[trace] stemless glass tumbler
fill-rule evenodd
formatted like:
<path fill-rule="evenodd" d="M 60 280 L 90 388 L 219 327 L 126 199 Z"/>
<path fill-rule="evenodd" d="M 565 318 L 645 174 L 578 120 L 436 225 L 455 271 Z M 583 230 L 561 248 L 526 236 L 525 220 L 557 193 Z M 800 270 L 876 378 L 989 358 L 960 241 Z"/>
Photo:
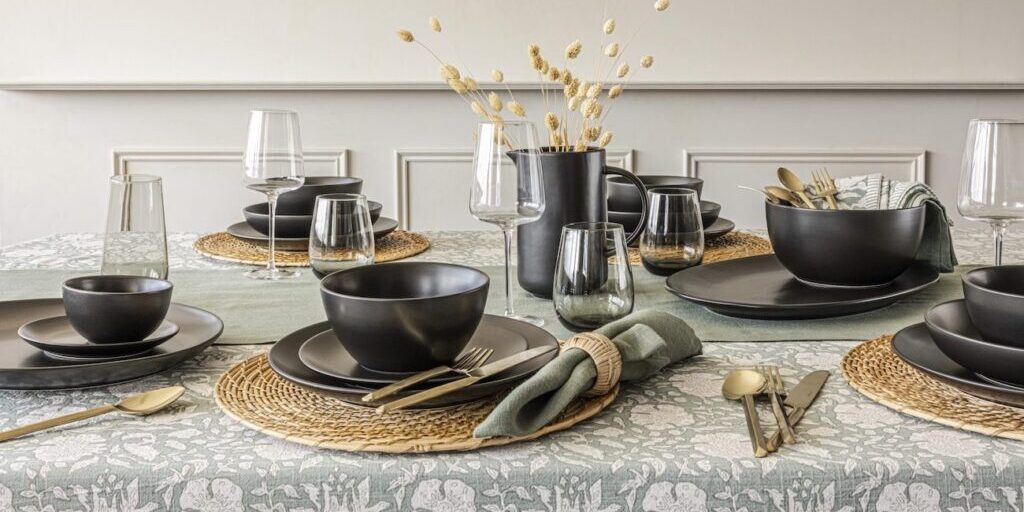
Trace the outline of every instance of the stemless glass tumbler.
<path fill-rule="evenodd" d="M 575 331 L 591 330 L 630 314 L 634 305 L 634 287 L 623 228 L 620 224 L 601 222 L 582 222 L 569 224 L 563 227 L 556 265 L 553 289 L 553 301 L 557 317 L 566 328 Z"/>
<path fill-rule="evenodd" d="M 959 189 L 958 211 L 967 219 L 988 222 L 993 230 L 994 242 L 995 265 L 1002 265 L 1002 250 L 1005 233 L 1011 223 L 1024 218 L 1024 121 L 975 119 L 970 122 L 963 156 L 961 179 Z"/>
<path fill-rule="evenodd" d="M 107 275 L 130 275 L 166 279 L 169 270 L 162 186 L 162 180 L 158 176 L 135 174 L 127 174 L 111 177 L 106 227 L 102 258 L 101 273 Z"/>
<path fill-rule="evenodd" d="M 700 211 L 700 202 L 696 192 L 691 189 L 662 187 L 650 189 L 648 193 L 650 198 L 650 214 L 645 232 L 641 237 L 640 248 L 641 261 L 645 269 L 656 275 L 666 276 L 701 263 L 704 251 L 704 236 Z"/>
<path fill-rule="evenodd" d="M 358 194 L 337 193 L 320 195 L 316 197 L 309 243 L 309 260 L 314 274 L 321 278 L 333 272 L 359 266 L 373 264 L 375 252 L 373 225 L 367 200 L 365 196 Z"/>

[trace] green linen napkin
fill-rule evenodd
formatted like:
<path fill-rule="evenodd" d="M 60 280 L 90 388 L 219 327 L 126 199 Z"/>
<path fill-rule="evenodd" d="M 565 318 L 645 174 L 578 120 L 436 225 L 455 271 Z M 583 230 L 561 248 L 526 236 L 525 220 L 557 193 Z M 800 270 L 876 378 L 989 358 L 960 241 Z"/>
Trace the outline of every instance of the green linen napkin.
<path fill-rule="evenodd" d="M 474 437 L 515 436 L 528 435 L 548 424 L 575 399 L 591 388 L 595 380 L 597 369 L 589 354 L 577 348 L 571 348 L 562 353 L 510 393 L 474 431 Z M 645 309 L 608 324 L 595 331 L 611 339 L 622 357 L 623 363 L 620 382 L 644 380 L 671 363 L 700 354 L 702 350 L 701 341 L 685 321 L 669 313 Z"/>

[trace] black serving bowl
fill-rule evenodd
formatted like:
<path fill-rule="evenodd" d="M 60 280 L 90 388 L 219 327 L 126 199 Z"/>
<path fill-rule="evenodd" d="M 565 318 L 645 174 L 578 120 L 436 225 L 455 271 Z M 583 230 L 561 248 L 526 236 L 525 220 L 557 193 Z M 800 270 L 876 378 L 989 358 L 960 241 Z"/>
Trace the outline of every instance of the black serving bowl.
<path fill-rule="evenodd" d="M 276 215 L 275 236 L 282 238 L 304 238 L 309 237 L 313 217 L 312 213 L 308 214 L 284 214 L 279 211 Z M 243 214 L 248 224 L 261 233 L 269 236 L 269 208 L 267 203 L 259 203 L 248 206 L 243 209 Z M 383 204 L 373 201 L 368 201 L 372 224 L 379 219 Z"/>
<path fill-rule="evenodd" d="M 784 267 L 800 280 L 810 284 L 847 287 L 879 286 L 892 282 L 913 263 L 922 239 L 925 222 L 925 206 L 902 209 L 878 210 L 818 210 L 778 205 L 765 201 L 766 218 L 770 241 L 777 257 Z"/>
<path fill-rule="evenodd" d="M 623 177 L 612 176 L 607 178 L 608 202 L 608 209 L 619 212 L 640 212 L 642 208 L 640 194 L 637 188 Z M 702 192 L 703 180 L 699 178 L 665 175 L 637 175 L 641 182 L 648 188 L 663 186 L 696 190 L 699 199 Z"/>
<path fill-rule="evenodd" d="M 363 182 L 361 178 L 349 177 L 317 176 L 315 177 L 306 177 L 302 186 L 298 189 L 281 194 L 278 199 L 278 212 L 288 214 L 312 214 L 314 209 L 316 196 L 324 194 L 339 193 L 361 193 Z"/>
<path fill-rule="evenodd" d="M 962 282 L 967 310 L 974 324 L 984 339 L 1003 344 L 1024 348 L 1024 265 L 1008 265 L 980 268 L 967 272 L 962 278 Z"/>
<path fill-rule="evenodd" d="M 70 324 L 81 336 L 94 343 L 128 343 L 142 340 L 155 331 L 164 319 L 171 303 L 173 285 L 168 281 L 154 278 L 134 276 L 98 275 L 69 279 L 62 284 L 63 303 Z"/>
<path fill-rule="evenodd" d="M 625 212 L 608 210 L 608 221 L 615 223 L 622 224 L 626 233 L 632 232 L 636 227 L 640 220 L 641 214 L 637 212 Z M 709 201 L 700 201 L 702 226 L 706 229 L 712 225 L 718 219 L 721 208 L 720 204 Z"/>
<path fill-rule="evenodd" d="M 429 262 L 401 262 L 357 267 L 329 274 L 321 282 L 321 295 L 328 319 L 337 337 L 357 362 L 370 369 L 391 372 L 416 372 L 451 363 L 470 340 L 482 318 L 489 288 L 489 277 L 481 271 L 461 265 Z"/>
<path fill-rule="evenodd" d="M 985 341 L 976 324 L 971 320 L 965 300 L 955 300 L 934 306 L 926 313 L 925 322 L 937 347 L 951 359 L 966 368 L 991 379 L 1018 385 L 1024 385 L 1024 349 Z"/>

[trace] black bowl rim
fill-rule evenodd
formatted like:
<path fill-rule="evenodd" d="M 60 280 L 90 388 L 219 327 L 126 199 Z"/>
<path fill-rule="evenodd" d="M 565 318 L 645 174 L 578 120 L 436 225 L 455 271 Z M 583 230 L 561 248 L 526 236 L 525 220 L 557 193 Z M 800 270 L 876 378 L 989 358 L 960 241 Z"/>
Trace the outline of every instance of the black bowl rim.
<path fill-rule="evenodd" d="M 1004 349 L 1013 352 L 1018 352 L 1024 354 L 1024 347 L 1019 347 L 992 342 L 984 339 L 969 337 L 952 331 L 934 323 L 934 316 L 938 313 L 932 313 L 939 308 L 945 307 L 951 309 L 958 303 L 962 303 L 964 308 L 966 308 L 966 299 L 954 299 L 931 306 L 925 315 L 925 323 L 927 327 L 939 331 L 948 336 L 967 343 L 978 344 L 998 349 Z"/>
<path fill-rule="evenodd" d="M 243 215 L 250 215 L 259 218 L 269 218 L 269 213 L 265 213 L 251 210 L 254 208 L 260 208 L 266 205 L 268 203 L 255 203 L 247 206 L 243 208 Z M 314 214 L 294 214 L 276 213 L 275 216 L 283 219 L 284 217 L 297 219 L 308 218 L 312 218 Z M 374 210 L 374 205 L 377 205 L 377 209 L 382 209 L 382 203 L 375 201 L 367 200 L 370 212 Z M 333 195 L 331 194 L 320 194 L 323 195 Z"/>
<path fill-rule="evenodd" d="M 440 262 L 430 262 L 418 261 L 416 262 L 396 262 L 361 266 L 337 271 L 329 274 L 320 280 L 320 289 L 322 293 L 326 293 L 334 297 L 371 302 L 414 302 L 462 296 L 476 293 L 489 285 L 490 278 L 487 274 L 475 268 L 463 265 Z M 369 297 L 345 294 L 328 289 L 325 284 L 331 276 L 348 272 L 368 271 L 375 268 L 391 266 L 406 266 L 419 265 L 456 268 L 462 270 L 468 270 L 482 277 L 484 281 L 478 286 L 458 292 L 420 297 Z"/>
<path fill-rule="evenodd" d="M 306 188 L 345 185 L 351 185 L 356 183 L 363 182 L 363 178 L 348 176 L 305 176 L 303 185 L 296 189 L 288 192 L 294 192 Z M 310 183 L 310 180 L 338 180 L 340 181 L 325 183 Z"/>
<path fill-rule="evenodd" d="M 992 289 L 970 280 L 969 277 L 973 274 L 979 274 L 983 272 L 999 271 L 999 269 L 1018 269 L 1024 273 L 1024 265 L 1019 264 L 1015 265 L 987 266 L 971 270 L 962 275 L 962 281 L 964 285 L 992 294 L 1011 298 L 1024 300 L 1024 294 L 1018 294 Z"/>
<path fill-rule="evenodd" d="M 701 199 L 700 203 L 702 206 L 706 204 L 710 206 L 708 210 L 700 209 L 702 214 L 706 211 L 710 212 L 717 208 L 720 212 L 722 205 L 719 203 L 712 201 Z M 639 216 L 642 214 L 639 212 L 627 212 L 611 210 L 607 210 L 607 214 L 626 215 L 635 216 Z"/>
<path fill-rule="evenodd" d="M 98 295 L 120 296 L 139 295 L 162 294 L 173 290 L 173 283 L 164 279 L 142 276 L 114 275 L 106 275 L 99 274 L 95 275 L 81 276 L 66 280 L 62 284 L 62 289 L 78 293 Z M 152 290 L 133 292 L 118 292 L 87 290 L 76 286 L 86 279 L 97 279 L 118 280 L 122 281 L 131 280 L 142 280 L 159 283 L 162 287 L 156 290 Z"/>
<path fill-rule="evenodd" d="M 672 185 L 655 185 L 647 188 L 660 187 L 680 187 L 689 184 L 704 183 L 704 178 L 675 175 L 661 175 L 639 174 L 634 175 L 642 181 L 645 178 L 669 178 L 685 180 L 683 183 Z M 627 184 L 632 184 L 632 182 L 622 176 L 612 175 L 607 178 L 609 182 L 626 185 Z M 647 185 L 645 182 L 645 188 Z"/>
<path fill-rule="evenodd" d="M 859 212 L 854 215 L 861 215 L 867 213 L 877 214 L 881 212 L 898 212 L 923 209 L 926 205 L 922 204 L 917 206 L 912 206 L 903 208 L 881 209 L 842 209 L 838 210 L 814 208 L 798 207 L 779 204 L 764 200 L 764 204 L 771 207 L 790 210 L 798 210 L 804 212 L 811 212 L 850 213 Z"/>

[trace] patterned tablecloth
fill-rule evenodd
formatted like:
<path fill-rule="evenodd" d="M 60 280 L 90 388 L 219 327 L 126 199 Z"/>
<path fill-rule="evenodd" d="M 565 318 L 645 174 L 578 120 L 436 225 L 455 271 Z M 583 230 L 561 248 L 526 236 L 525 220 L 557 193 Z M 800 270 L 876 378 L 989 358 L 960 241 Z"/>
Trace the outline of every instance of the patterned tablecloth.
<path fill-rule="evenodd" d="M 0 429 L 112 401 L 125 394 L 173 384 L 185 385 L 189 392 L 170 410 L 144 419 L 112 416 L 0 445 L 0 510 L 208 510 L 212 511 L 359 510 L 624 510 L 963 511 L 1024 509 L 1024 444 L 960 431 L 905 416 L 871 402 L 847 386 L 837 371 L 839 359 L 857 340 L 841 342 L 714 343 L 706 345 L 704 356 L 668 369 L 644 384 L 627 386 L 610 410 L 576 428 L 528 443 L 470 453 L 396 456 L 331 452 L 290 444 L 249 430 L 219 412 L 211 397 L 218 374 L 242 359 L 265 350 L 265 346 L 217 346 L 173 370 L 123 385 L 70 391 L 0 391 Z M 832 369 L 833 377 L 797 431 L 800 442 L 764 459 L 752 458 L 740 407 L 719 397 L 721 381 L 730 368 L 755 363 L 778 364 L 791 384 L 808 370 Z M 0 269 L 21 268 L 95 269 L 99 244 L 96 235 L 60 235 L 0 250 Z M 420 257 L 481 265 L 501 263 L 494 234 L 431 234 L 434 248 Z M 175 235 L 171 266 L 192 268 L 233 267 L 191 256 L 188 247 L 195 235 Z M 985 234 L 960 233 L 961 261 L 982 263 L 990 260 Z M 1021 261 L 1020 244 L 1015 241 L 1009 259 Z"/>

